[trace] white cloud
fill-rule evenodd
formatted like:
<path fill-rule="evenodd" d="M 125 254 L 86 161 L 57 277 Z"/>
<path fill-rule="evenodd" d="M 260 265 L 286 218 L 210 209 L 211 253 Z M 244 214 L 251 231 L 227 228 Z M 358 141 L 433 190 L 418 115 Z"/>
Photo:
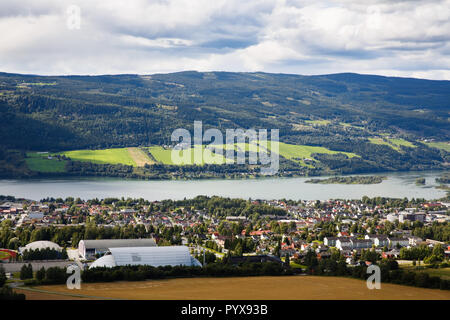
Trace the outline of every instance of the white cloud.
<path fill-rule="evenodd" d="M 148 73 L 194 70 L 257 71 L 309 74 L 352 72 L 445 79 L 450 79 L 450 0 L 412 1 L 371 0 L 367 1 L 348 0 L 339 2 L 322 0 L 313 2 L 297 0 L 268 1 L 208 0 L 165 0 L 152 1 L 136 0 L 126 2 L 115 0 L 47 0 L 39 1 L 25 0 L 20 2 L 0 3 L 0 28 L 3 32 L 0 44 L 0 71 L 45 74 L 65 74 Z M 73 3 L 81 8 L 81 30 L 68 30 L 66 8 Z"/>

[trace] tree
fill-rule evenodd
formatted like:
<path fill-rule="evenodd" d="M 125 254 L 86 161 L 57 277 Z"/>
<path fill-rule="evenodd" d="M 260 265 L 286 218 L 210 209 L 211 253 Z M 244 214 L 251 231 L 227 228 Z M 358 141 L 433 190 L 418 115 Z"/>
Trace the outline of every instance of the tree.
<path fill-rule="evenodd" d="M 443 247 L 439 244 L 438 244 L 433 247 L 433 249 L 432 254 L 436 256 L 436 258 L 440 261 L 444 260 L 445 251 Z"/>
<path fill-rule="evenodd" d="M 25 265 L 27 264 L 24 264 L 21 269 L 20 274 L 20 279 L 23 280 L 28 279 L 32 279 L 33 277 L 33 271 L 32 266 L 31 264 Z"/>
<path fill-rule="evenodd" d="M 289 268 L 290 266 L 290 257 L 288 253 L 286 253 L 285 257 L 285 261 L 284 263 L 285 267 Z"/>
<path fill-rule="evenodd" d="M 7 279 L 5 271 L 3 267 L 3 266 L 0 265 L 0 288 L 3 287 L 6 282 Z"/>
<path fill-rule="evenodd" d="M 310 271 L 317 267 L 318 263 L 317 257 L 315 252 L 309 249 L 305 256 L 304 260 L 304 264 L 307 266 Z"/>
<path fill-rule="evenodd" d="M 37 271 L 36 274 L 36 279 L 39 281 L 41 281 L 45 279 L 46 271 L 45 273 L 45 268 L 43 267 Z"/>
<path fill-rule="evenodd" d="M 234 251 L 234 253 L 238 256 L 242 256 L 243 252 L 243 249 L 241 243 L 238 243 L 235 248 Z"/>

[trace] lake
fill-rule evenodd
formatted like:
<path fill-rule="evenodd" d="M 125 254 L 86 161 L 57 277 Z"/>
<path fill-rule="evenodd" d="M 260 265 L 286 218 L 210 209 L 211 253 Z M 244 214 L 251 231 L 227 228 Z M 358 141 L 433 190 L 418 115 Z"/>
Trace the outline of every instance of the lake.
<path fill-rule="evenodd" d="M 402 172 L 400 173 L 382 173 L 389 178 L 378 184 L 364 185 L 318 184 L 304 183 L 310 177 L 280 178 L 269 178 L 234 180 L 219 179 L 203 180 L 155 180 L 151 181 L 108 178 L 83 178 L 61 179 L 23 180 L 0 180 L 0 195 L 10 195 L 34 200 L 38 200 L 48 197 L 66 197 L 71 196 L 83 199 L 114 197 L 121 197 L 142 198 L 152 201 L 156 200 L 192 198 L 198 195 L 215 195 L 234 198 L 271 199 L 316 200 L 339 199 L 359 199 L 365 195 L 371 197 L 380 196 L 398 198 L 415 198 L 436 199 L 446 196 L 446 191 L 436 188 L 435 178 L 440 176 L 443 172 Z M 426 178 L 426 184 L 422 186 L 417 186 L 414 181 L 420 177 Z"/>

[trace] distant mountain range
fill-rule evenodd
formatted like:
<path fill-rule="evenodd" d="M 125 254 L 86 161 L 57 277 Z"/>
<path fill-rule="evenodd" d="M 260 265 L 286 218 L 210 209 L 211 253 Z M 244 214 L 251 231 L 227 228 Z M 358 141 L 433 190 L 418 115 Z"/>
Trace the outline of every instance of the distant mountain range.
<path fill-rule="evenodd" d="M 224 130 L 228 128 L 280 128 L 280 141 L 298 145 L 321 146 L 334 150 L 359 154 L 366 167 L 381 170 L 403 170 L 442 167 L 449 159 L 447 143 L 450 139 L 450 81 L 440 81 L 355 74 L 351 73 L 312 76 L 260 73 L 206 72 L 187 71 L 178 73 L 145 75 L 43 76 L 0 73 L 0 146 L 3 150 L 36 151 L 54 151 L 159 145 L 170 143 L 170 135 L 175 128 L 192 129 L 194 120 L 202 120 L 205 128 L 214 127 Z M 330 159 L 323 156 L 321 161 L 332 166 L 343 167 L 348 159 Z"/>

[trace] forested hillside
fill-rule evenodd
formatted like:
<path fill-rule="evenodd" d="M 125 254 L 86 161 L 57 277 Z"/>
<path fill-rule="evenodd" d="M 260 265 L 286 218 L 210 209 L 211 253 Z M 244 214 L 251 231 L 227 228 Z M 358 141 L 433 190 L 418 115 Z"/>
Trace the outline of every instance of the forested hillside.
<path fill-rule="evenodd" d="M 146 75 L 64 76 L 37 76 L 0 73 L 0 114 L 2 121 L 0 128 L 0 172 L 11 171 L 9 158 L 21 158 L 12 152 L 39 151 L 57 152 L 78 149 L 97 149 L 121 147 L 136 147 L 169 144 L 170 135 L 175 128 L 193 128 L 193 120 L 202 120 L 205 128 L 279 128 L 281 141 L 296 145 L 319 146 L 338 151 L 355 153 L 361 157 L 349 158 L 339 154 L 318 154 L 314 156 L 326 169 L 344 172 L 368 172 L 372 171 L 444 168 L 449 159 L 448 144 L 450 133 L 449 119 L 450 103 L 450 81 L 436 81 L 352 74 L 339 74 L 315 76 L 258 73 L 198 72 L 179 72 L 181 73 Z M 19 168 L 24 164 L 17 160 Z"/>

